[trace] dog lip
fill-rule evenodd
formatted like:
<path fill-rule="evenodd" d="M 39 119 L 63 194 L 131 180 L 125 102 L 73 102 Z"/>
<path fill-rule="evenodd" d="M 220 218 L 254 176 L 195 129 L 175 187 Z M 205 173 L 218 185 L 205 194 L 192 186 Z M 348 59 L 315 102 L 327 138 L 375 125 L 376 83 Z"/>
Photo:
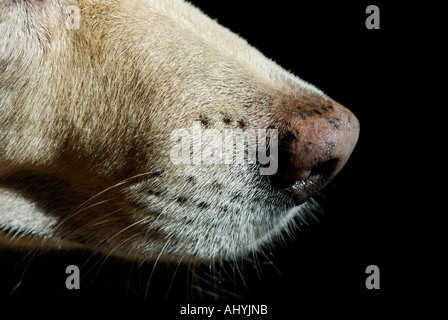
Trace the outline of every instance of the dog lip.
<path fill-rule="evenodd" d="M 302 204 L 307 201 L 307 200 L 318 192 L 328 183 L 329 179 L 324 175 L 314 175 L 304 179 L 296 182 L 289 188 L 288 188 L 292 195 L 295 204 L 298 205 Z"/>
<path fill-rule="evenodd" d="M 315 173 L 303 179 L 295 181 L 276 176 L 271 176 L 271 182 L 276 189 L 292 198 L 295 205 L 299 205 L 307 201 L 311 197 L 321 190 L 331 179 L 329 175 L 322 173 Z"/>

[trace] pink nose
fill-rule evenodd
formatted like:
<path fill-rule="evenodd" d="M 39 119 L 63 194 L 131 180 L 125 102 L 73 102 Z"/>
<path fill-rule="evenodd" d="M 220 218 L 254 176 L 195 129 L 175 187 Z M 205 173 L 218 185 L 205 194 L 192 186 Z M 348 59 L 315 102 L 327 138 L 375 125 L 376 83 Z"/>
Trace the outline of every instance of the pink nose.
<path fill-rule="evenodd" d="M 306 106 L 297 106 L 293 110 L 290 104 L 287 110 L 277 110 L 288 113 L 280 118 L 282 123 L 278 125 L 279 131 L 279 164 L 277 173 L 271 177 L 273 183 L 276 187 L 290 189 L 297 204 L 303 202 L 326 185 L 342 168 L 349 158 L 356 144 L 359 134 L 359 123 L 356 117 L 346 108 L 332 100 L 319 100 Z"/>

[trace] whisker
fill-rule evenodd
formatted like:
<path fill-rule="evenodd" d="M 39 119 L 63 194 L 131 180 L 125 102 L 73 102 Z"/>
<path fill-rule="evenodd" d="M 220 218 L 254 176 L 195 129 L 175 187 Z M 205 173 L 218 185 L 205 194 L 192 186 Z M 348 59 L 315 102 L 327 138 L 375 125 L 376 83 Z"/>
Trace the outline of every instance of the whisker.
<path fill-rule="evenodd" d="M 21 263 L 22 263 L 27 259 L 29 255 L 33 255 L 34 256 L 36 252 L 38 249 L 39 248 L 35 248 L 29 251 L 16 263 L 14 267 L 16 267 Z"/>
<path fill-rule="evenodd" d="M 70 213 L 55 226 L 55 231 L 59 228 L 70 219 L 82 212 L 83 212 L 94 207 L 110 201 L 109 199 L 103 200 L 91 205 L 87 207 L 85 207 L 87 204 L 96 198 L 109 191 L 122 185 L 127 183 L 136 178 L 143 176 L 147 176 L 155 173 L 153 172 L 144 172 L 146 173 L 142 173 L 134 175 L 123 180 L 101 191 L 94 195 L 77 207 L 75 211 L 71 213 Z"/>
<path fill-rule="evenodd" d="M 200 255 L 196 254 L 193 263 L 193 267 L 191 271 L 190 267 L 191 269 L 191 260 L 188 266 L 188 272 L 191 272 L 191 282 L 190 289 L 191 287 L 190 294 L 192 297 L 193 295 L 193 284 L 194 280 L 196 277 L 195 270 L 197 261 L 198 261 L 199 256 Z M 205 237 L 202 237 L 199 242 L 198 241 L 197 247 L 201 247 L 205 239 Z M 187 298 L 188 296 L 188 290 L 189 284 L 188 286 L 189 278 L 188 273 L 186 278 L 187 292 Z M 204 233 L 207 234 L 208 232 Z M 209 230 L 211 228 L 210 226 Z"/>
<path fill-rule="evenodd" d="M 126 298 L 128 294 L 128 290 L 131 288 L 131 290 L 134 291 L 131 287 L 131 282 L 130 284 L 131 280 L 132 272 L 134 268 L 135 264 L 135 261 L 133 261 L 131 267 L 131 269 L 129 273 L 129 277 L 127 279 L 126 284 L 126 288 L 124 296 Z"/>
<path fill-rule="evenodd" d="M 235 268 L 238 272 L 238 273 L 241 278 L 243 284 L 246 289 L 250 289 L 249 288 L 244 278 L 243 272 L 242 269 L 240 269 L 238 262 L 239 259 L 236 256 L 234 252 L 234 257 L 235 261 L 234 262 Z M 243 264 L 241 264 L 241 268 L 243 268 Z"/>
<path fill-rule="evenodd" d="M 258 257 L 258 253 L 254 251 L 252 252 L 252 256 L 253 256 L 251 261 L 254 268 L 257 274 L 259 280 L 261 281 L 262 279 L 262 270 L 260 262 Z"/>
<path fill-rule="evenodd" d="M 63 219 L 54 227 L 54 230 L 56 230 L 62 227 L 62 225 L 68 221 L 68 220 L 73 218 L 76 215 L 93 207 L 100 205 L 109 201 L 110 200 L 105 200 L 98 202 L 91 205 L 87 207 L 80 210 L 78 210 L 72 213 L 70 213 Z"/>
<path fill-rule="evenodd" d="M 125 239 L 116 246 L 110 250 L 110 252 L 104 257 L 103 261 L 100 266 L 97 272 L 98 275 L 98 273 L 106 261 L 112 254 L 115 250 L 115 249 L 120 247 L 121 246 L 126 242 L 138 236 L 138 234 L 135 234 Z"/>
<path fill-rule="evenodd" d="M 138 177 L 150 175 L 155 173 L 153 172 L 147 172 L 145 173 L 137 174 L 133 176 L 127 178 L 119 182 L 114 185 L 107 188 L 99 192 L 87 200 L 78 207 L 77 210 L 81 208 L 89 202 L 94 199 L 108 191 L 109 191 L 114 188 L 118 187 Z"/>
<path fill-rule="evenodd" d="M 272 255 L 268 256 L 268 252 L 267 254 L 264 250 L 260 250 L 260 254 L 265 258 L 267 263 L 275 270 L 278 275 L 283 276 L 282 272 L 278 269 L 275 263 Z"/>
<path fill-rule="evenodd" d="M 168 244 L 170 239 L 170 237 L 165 243 L 165 244 L 161 250 L 154 264 L 148 280 L 145 291 L 144 300 L 147 300 L 147 296 L 149 288 L 149 285 L 153 275 L 155 269 L 161 256 L 162 256 L 163 252 Z"/>
<path fill-rule="evenodd" d="M 102 215 L 98 218 L 90 222 L 89 223 L 90 226 L 96 226 L 111 220 L 104 220 L 109 216 L 115 214 L 121 211 L 122 211 L 122 209 L 118 209 L 114 211 L 104 215 Z M 102 220 L 104 221 L 101 221 Z"/>
<path fill-rule="evenodd" d="M 190 268 L 191 266 L 191 261 L 188 269 L 190 273 L 191 271 L 191 283 L 192 284 L 188 285 L 188 276 L 187 279 L 187 288 L 190 287 L 190 294 L 192 298 L 193 296 L 193 284 L 197 278 L 196 271 L 196 264 L 198 260 L 198 255 L 196 255 L 194 260 L 192 268 Z M 188 289 L 187 292 L 188 293 Z M 188 298 L 188 294 L 187 295 Z"/>
<path fill-rule="evenodd" d="M 168 300 L 168 297 L 171 291 L 171 288 L 174 282 L 175 276 L 176 276 L 180 266 L 183 260 L 186 255 L 187 251 L 191 244 L 191 241 L 186 247 L 183 254 L 178 263 L 172 278 L 166 295 L 165 298 L 165 300 Z"/>
<path fill-rule="evenodd" d="M 224 287 L 219 287 L 219 291 L 217 290 L 218 288 L 212 290 L 194 285 L 194 289 L 195 289 L 199 291 L 200 289 L 203 293 L 216 299 L 221 298 L 220 294 L 223 294 L 233 298 L 240 299 L 242 299 L 242 296 L 241 296 L 234 291 L 229 290 Z M 208 278 L 204 277 L 206 276 L 198 275 L 198 283 L 199 281 L 202 283 L 208 286 L 209 287 L 213 287 L 214 283 L 214 278 L 213 280 L 213 284 Z"/>
<path fill-rule="evenodd" d="M 116 249 L 120 247 L 126 242 L 140 235 L 138 234 L 133 234 L 133 235 L 127 238 L 122 241 L 117 245 L 112 248 L 104 258 L 97 272 L 98 275 L 98 271 L 99 272 L 106 261 L 113 253 Z M 145 219 L 142 219 L 123 229 L 117 233 L 111 238 L 108 239 L 110 240 L 122 232 L 136 224 L 140 222 Z"/>
<path fill-rule="evenodd" d="M 101 261 L 102 257 L 97 259 L 97 260 L 88 270 L 84 272 L 83 270 L 87 265 L 87 264 L 90 260 L 96 256 L 97 256 L 97 252 L 92 252 L 92 253 L 87 260 L 85 260 L 83 264 L 80 268 L 81 274 L 82 274 L 81 281 L 83 281 L 93 268 Z"/>
<path fill-rule="evenodd" d="M 106 218 L 118 212 L 122 211 L 122 209 L 118 209 L 103 216 L 100 216 L 100 217 L 77 229 L 77 233 L 81 233 L 80 232 L 92 227 L 93 227 L 106 223 L 113 221 L 123 219 L 119 217 L 115 218 L 107 219 Z"/>
<path fill-rule="evenodd" d="M 101 260 L 103 260 L 101 264 L 98 269 L 97 273 L 97 275 L 106 261 L 113 253 L 116 249 L 120 247 L 126 242 L 138 236 L 140 234 L 135 234 L 125 239 L 109 251 L 107 255 L 98 260 L 94 265 L 87 270 L 87 272 L 83 273 L 84 278 Z M 121 233 L 135 225 L 140 223 L 146 219 L 146 217 L 142 219 L 141 219 L 130 225 L 122 229 L 113 236 L 112 237 L 107 240 L 109 240 L 113 239 Z M 83 268 L 87 263 L 95 254 L 92 254 L 83 265 L 81 268 Z M 104 248 L 105 244 L 103 244 Z"/>
<path fill-rule="evenodd" d="M 148 217 L 145 217 L 141 219 L 122 229 L 118 232 L 108 239 L 108 241 L 112 240 L 113 239 L 117 236 L 123 232 L 136 225 L 140 224 L 144 221 L 148 219 Z"/>
<path fill-rule="evenodd" d="M 145 301 L 147 298 L 147 294 L 149 289 L 149 285 L 151 280 L 157 264 L 170 241 L 174 236 L 175 235 L 172 235 L 166 239 L 166 240 L 165 244 L 161 250 L 152 269 L 146 288 L 145 293 Z M 185 226 L 178 232 L 181 233 L 186 229 L 187 225 L 183 225 Z M 181 260 L 183 259 L 186 254 L 187 253 L 185 253 L 189 246 L 187 246 Z M 151 221 L 151 223 L 154 223 L 161 216 L 159 215 L 155 220 Z M 145 238 L 148 236 L 150 229 L 149 227 L 146 233 Z M 179 264 L 176 270 L 176 271 L 176 273 L 179 266 Z M 140 265 L 140 267 L 143 263 L 143 261 Z M 169 289 L 167 295 L 167 297 L 169 293 Z M 172 284 L 173 283 L 171 283 L 170 288 Z"/>
<path fill-rule="evenodd" d="M 29 258 L 23 270 L 19 281 L 15 286 L 10 292 L 10 294 L 14 294 L 12 293 L 17 290 L 23 282 L 24 277 L 27 270 L 32 260 L 36 255 L 39 250 L 39 248 L 35 248 L 27 253 L 19 262 L 17 262 L 16 266 L 20 263 L 25 261 L 29 256 Z"/>

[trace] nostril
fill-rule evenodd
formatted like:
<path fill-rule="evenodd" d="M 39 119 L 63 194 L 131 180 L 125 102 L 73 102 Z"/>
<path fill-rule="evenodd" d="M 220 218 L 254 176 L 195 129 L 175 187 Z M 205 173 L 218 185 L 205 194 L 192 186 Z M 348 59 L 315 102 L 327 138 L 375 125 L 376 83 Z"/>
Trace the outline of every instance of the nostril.
<path fill-rule="evenodd" d="M 339 160 L 338 158 L 333 158 L 314 166 L 309 172 L 303 179 L 297 181 L 293 180 L 277 175 L 270 176 L 271 182 L 276 188 L 283 189 L 287 189 L 296 186 L 297 184 L 306 180 L 317 182 L 318 181 L 326 181 L 330 179 L 333 175 L 336 170 Z"/>
<path fill-rule="evenodd" d="M 315 176 L 320 176 L 327 177 L 332 176 L 333 173 L 336 169 L 339 159 L 337 158 L 333 158 L 317 165 L 312 168 L 309 175 L 310 177 Z"/>

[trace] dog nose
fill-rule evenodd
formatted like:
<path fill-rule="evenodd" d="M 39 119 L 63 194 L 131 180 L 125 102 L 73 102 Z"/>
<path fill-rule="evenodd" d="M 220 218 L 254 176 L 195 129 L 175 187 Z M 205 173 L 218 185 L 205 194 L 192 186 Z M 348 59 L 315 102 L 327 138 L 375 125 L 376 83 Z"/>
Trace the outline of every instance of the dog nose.
<path fill-rule="evenodd" d="M 276 110 L 283 115 L 278 118 L 277 123 L 279 137 L 278 164 L 278 172 L 271 177 L 273 185 L 292 193 L 296 205 L 302 203 L 325 186 L 342 168 L 349 158 L 356 144 L 359 134 L 359 123 L 356 117 L 347 109 L 333 100 L 320 100 L 309 105 L 291 107 L 291 104 L 283 110 Z"/>

